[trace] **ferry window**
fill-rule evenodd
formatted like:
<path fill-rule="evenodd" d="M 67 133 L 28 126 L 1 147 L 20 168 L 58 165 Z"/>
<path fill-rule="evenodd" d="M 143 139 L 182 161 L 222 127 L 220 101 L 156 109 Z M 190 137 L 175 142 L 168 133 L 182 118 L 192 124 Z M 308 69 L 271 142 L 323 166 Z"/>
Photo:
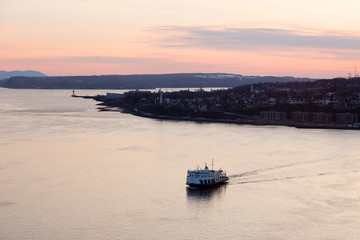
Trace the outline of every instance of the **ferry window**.
<path fill-rule="evenodd" d="M 203 180 L 200 180 L 200 183 L 203 184 Z"/>

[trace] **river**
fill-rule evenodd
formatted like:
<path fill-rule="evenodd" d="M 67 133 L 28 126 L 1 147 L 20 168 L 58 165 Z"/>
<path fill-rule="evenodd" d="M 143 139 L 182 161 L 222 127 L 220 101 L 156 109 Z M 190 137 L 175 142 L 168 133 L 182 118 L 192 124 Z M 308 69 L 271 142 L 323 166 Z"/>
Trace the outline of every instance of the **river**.
<path fill-rule="evenodd" d="M 259 126 L 213 123 L 199 123 L 150 119 L 117 112 L 98 112 L 95 100 L 72 98 L 70 90 L 13 90 L 0 88 L 0 240 L 105 239 L 137 239 L 241 239 L 245 240 L 340 239 L 357 239 L 360 234 L 360 131 L 352 130 L 300 129 L 278 126 Z M 211 164 L 213 158 L 215 169 L 223 168 L 231 178 L 228 184 L 211 190 L 188 190 L 185 184 L 187 170 Z M 92 95 L 106 93 L 101 90 L 77 90 L 78 95 Z"/>

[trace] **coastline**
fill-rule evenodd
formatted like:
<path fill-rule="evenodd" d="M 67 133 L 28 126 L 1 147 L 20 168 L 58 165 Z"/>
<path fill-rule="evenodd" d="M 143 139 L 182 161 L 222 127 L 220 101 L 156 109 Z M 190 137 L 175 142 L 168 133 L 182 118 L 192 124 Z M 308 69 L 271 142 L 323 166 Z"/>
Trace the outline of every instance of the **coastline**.
<path fill-rule="evenodd" d="M 187 121 L 201 123 L 214 123 L 237 124 L 242 125 L 265 126 L 277 126 L 292 127 L 302 129 L 327 129 L 332 130 L 330 129 L 337 130 L 360 130 L 359 127 L 340 125 L 333 124 L 331 125 L 326 125 L 307 123 L 301 123 L 286 121 L 262 121 L 258 119 L 257 120 L 239 119 L 234 120 L 228 119 L 216 119 L 200 118 L 182 117 L 178 117 L 163 115 L 159 115 L 126 109 L 118 107 L 109 106 L 102 102 L 100 104 L 99 111 L 112 111 L 124 113 L 129 114 L 136 116 L 160 120 L 181 121 Z"/>

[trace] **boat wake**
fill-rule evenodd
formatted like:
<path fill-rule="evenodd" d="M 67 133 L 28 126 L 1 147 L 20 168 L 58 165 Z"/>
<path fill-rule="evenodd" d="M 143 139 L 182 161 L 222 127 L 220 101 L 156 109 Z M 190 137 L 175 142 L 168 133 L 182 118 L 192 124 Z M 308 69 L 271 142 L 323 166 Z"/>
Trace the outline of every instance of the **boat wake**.
<path fill-rule="evenodd" d="M 238 174 L 234 174 L 229 176 L 229 178 L 235 178 L 249 176 L 257 175 L 263 173 L 276 170 L 281 170 L 281 169 L 293 167 L 303 165 L 317 163 L 319 163 L 319 161 L 309 161 L 307 162 L 301 162 L 289 164 L 277 166 L 275 167 L 267 168 L 251 171 Z"/>
<path fill-rule="evenodd" d="M 279 181 L 295 179 L 307 178 L 314 177 L 329 175 L 332 175 L 336 173 L 330 172 L 326 172 L 324 173 L 320 173 L 312 175 L 307 175 L 291 176 L 280 178 L 263 179 L 257 180 L 252 180 L 236 182 L 230 182 L 229 185 L 245 184 L 254 183 L 271 182 L 275 181 Z"/>
<path fill-rule="evenodd" d="M 325 176 L 331 175 L 342 174 L 348 174 L 359 173 L 360 171 L 360 170 L 350 170 L 352 171 L 334 172 L 322 172 L 313 174 L 303 175 L 294 176 L 290 176 L 275 178 L 264 179 L 252 180 L 247 180 L 235 182 L 236 181 L 231 181 L 227 184 L 230 185 L 246 184 L 253 183 L 258 183 L 269 182 L 280 181 L 296 179 L 309 178 Z M 252 171 L 252 172 L 243 173 L 243 174 L 232 175 L 234 180 L 236 180 L 236 177 L 246 176 L 250 176 L 255 174 L 250 174 L 256 171 Z"/>

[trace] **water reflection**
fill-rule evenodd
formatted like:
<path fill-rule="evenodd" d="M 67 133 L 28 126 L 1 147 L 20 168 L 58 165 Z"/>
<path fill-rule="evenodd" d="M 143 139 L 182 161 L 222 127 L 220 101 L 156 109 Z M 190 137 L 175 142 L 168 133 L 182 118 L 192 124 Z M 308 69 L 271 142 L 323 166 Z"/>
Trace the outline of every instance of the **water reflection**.
<path fill-rule="evenodd" d="M 225 193 L 227 185 L 227 183 L 224 183 L 224 184 L 209 188 L 193 188 L 187 187 L 187 196 L 188 200 L 195 201 L 210 201 L 215 197 L 220 197 Z"/>

